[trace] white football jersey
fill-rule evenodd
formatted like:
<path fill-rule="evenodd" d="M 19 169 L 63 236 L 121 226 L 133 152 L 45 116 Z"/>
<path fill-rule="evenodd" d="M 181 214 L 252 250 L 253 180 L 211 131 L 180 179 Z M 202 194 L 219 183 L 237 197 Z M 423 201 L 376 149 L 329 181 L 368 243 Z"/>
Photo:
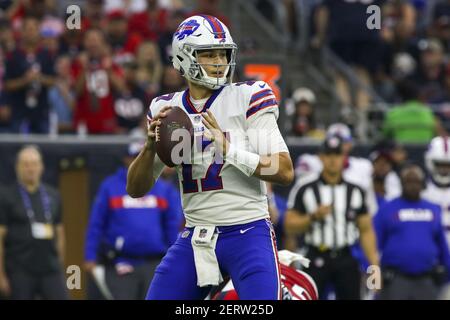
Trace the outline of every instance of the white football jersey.
<path fill-rule="evenodd" d="M 343 172 L 343 177 L 346 181 L 361 187 L 366 193 L 366 204 L 370 214 L 376 213 L 377 207 L 372 181 L 373 167 L 370 161 L 363 158 L 350 156 L 348 159 L 348 163 Z M 307 177 L 319 175 L 323 169 L 323 165 L 318 155 L 310 154 L 304 154 L 297 158 L 295 171 L 297 179 L 301 181 Z"/>
<path fill-rule="evenodd" d="M 446 237 L 448 245 L 450 246 L 450 187 L 446 188 L 441 188 L 431 181 L 428 181 L 427 184 L 426 189 L 422 192 L 422 196 L 424 199 L 441 206 L 442 210 L 442 223 L 445 230 Z"/>
<path fill-rule="evenodd" d="M 194 126 L 195 141 L 192 153 L 192 164 L 175 166 L 179 179 L 186 224 L 189 227 L 201 225 L 215 225 L 222 226 L 243 224 L 269 217 L 265 182 L 253 176 L 249 177 L 234 166 L 224 161 L 214 161 L 214 144 L 202 138 L 206 129 L 202 123 L 201 113 L 210 110 L 232 145 L 239 149 L 263 155 L 289 151 L 275 122 L 278 117 L 278 108 L 276 99 L 269 85 L 262 81 L 247 81 L 226 86 L 216 90 L 204 105 L 203 110 L 197 111 L 192 102 L 188 90 L 158 97 L 153 100 L 150 106 L 149 118 L 157 114 L 163 106 L 177 106 L 183 109 L 190 117 Z M 259 141 L 253 129 L 263 128 L 268 116 L 273 118 L 274 128 L 264 132 L 259 131 Z M 266 143 L 270 140 L 274 142 L 274 136 L 276 140 L 268 150 Z"/>

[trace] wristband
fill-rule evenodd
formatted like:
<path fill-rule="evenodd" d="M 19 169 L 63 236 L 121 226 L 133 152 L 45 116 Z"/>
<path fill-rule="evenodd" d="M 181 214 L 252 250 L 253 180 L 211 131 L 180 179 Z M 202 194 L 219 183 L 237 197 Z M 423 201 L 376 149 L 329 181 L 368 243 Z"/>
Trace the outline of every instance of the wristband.
<path fill-rule="evenodd" d="M 226 161 L 233 165 L 247 176 L 252 176 L 258 165 L 261 157 L 257 154 L 240 149 L 235 148 L 232 144 L 229 144 L 229 148 L 226 157 Z"/>

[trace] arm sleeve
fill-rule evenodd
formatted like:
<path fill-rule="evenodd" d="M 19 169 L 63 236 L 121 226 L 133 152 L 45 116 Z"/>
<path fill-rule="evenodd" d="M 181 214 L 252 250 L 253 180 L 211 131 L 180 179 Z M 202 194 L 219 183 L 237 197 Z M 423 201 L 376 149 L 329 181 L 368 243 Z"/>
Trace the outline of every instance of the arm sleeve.
<path fill-rule="evenodd" d="M 164 225 L 166 236 L 168 246 L 171 246 L 176 240 L 181 227 L 181 224 L 183 216 L 183 210 L 182 210 L 180 193 L 174 186 L 170 185 L 168 189 L 168 194 L 167 194 L 169 205 L 167 209 L 165 214 Z"/>
<path fill-rule="evenodd" d="M 103 183 L 94 201 L 90 216 L 86 235 L 85 254 L 85 261 L 96 261 L 98 252 L 103 235 L 105 227 L 109 209 L 108 204 L 108 194 L 107 189 L 105 183 Z"/>
<path fill-rule="evenodd" d="M 278 107 L 278 103 L 275 95 L 272 89 L 266 82 L 262 81 L 251 82 L 245 90 L 247 92 L 246 101 L 247 101 L 246 118 L 249 126 L 247 127 L 252 127 L 252 122 L 260 115 L 266 113 L 273 113 L 275 117 L 277 121 L 279 112 Z"/>
<path fill-rule="evenodd" d="M 275 95 L 269 85 L 263 81 L 257 81 L 250 86 L 247 97 L 248 101 L 248 106 L 246 110 L 247 132 L 250 144 L 255 152 L 260 155 L 268 155 L 283 152 L 288 152 L 288 149 L 284 140 L 279 130 L 277 122 L 279 112 L 278 104 Z"/>

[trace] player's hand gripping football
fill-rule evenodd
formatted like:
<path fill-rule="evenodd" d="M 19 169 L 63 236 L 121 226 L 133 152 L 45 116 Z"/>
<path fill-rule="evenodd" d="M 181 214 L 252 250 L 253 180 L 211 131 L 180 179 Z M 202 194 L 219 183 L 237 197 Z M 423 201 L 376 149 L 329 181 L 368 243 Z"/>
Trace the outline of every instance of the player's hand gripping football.
<path fill-rule="evenodd" d="M 203 118 L 202 123 L 207 127 L 211 134 L 206 133 L 207 138 L 211 140 L 215 145 L 216 150 L 222 155 L 225 156 L 227 152 L 229 147 L 229 143 L 222 131 L 211 111 L 207 110 L 206 112 L 202 113 Z"/>
<path fill-rule="evenodd" d="M 166 112 L 172 108 L 171 106 L 164 106 L 159 112 L 156 116 L 152 118 L 148 125 L 147 138 L 146 147 L 150 148 L 150 149 L 154 150 L 155 145 L 155 141 L 158 134 L 158 129 L 161 124 L 161 123 L 160 119 L 166 117 L 168 112 Z"/>

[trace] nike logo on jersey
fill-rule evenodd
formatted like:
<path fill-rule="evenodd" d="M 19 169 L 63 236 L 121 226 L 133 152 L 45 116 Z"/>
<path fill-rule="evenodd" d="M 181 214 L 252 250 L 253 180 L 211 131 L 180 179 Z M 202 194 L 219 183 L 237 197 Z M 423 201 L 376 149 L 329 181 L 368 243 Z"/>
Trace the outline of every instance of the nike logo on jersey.
<path fill-rule="evenodd" d="M 254 228 L 254 226 L 243 230 L 241 228 L 240 233 L 242 234 L 246 233 L 248 230 L 249 232 L 249 230 Z"/>
<path fill-rule="evenodd" d="M 263 85 L 259 85 L 260 88 L 264 88 L 266 84 L 261 84 Z"/>

